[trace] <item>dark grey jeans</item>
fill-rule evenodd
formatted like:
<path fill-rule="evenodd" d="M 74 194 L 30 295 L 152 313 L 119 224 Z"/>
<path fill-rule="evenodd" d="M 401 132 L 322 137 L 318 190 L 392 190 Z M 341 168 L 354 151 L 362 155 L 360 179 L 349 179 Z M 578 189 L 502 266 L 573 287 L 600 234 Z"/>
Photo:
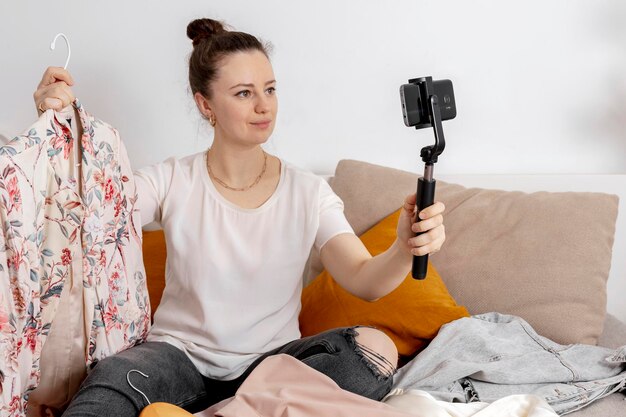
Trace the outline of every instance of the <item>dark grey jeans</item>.
<path fill-rule="evenodd" d="M 182 350 L 164 342 L 147 342 L 99 361 L 89 374 L 72 400 L 63 416 L 129 417 L 138 415 L 149 402 L 167 402 L 178 406 L 192 413 L 201 411 L 226 398 L 233 396 L 238 388 L 257 365 L 266 357 L 282 353 L 292 356 L 333 379 L 341 388 L 375 400 L 381 400 L 391 389 L 395 367 L 383 357 L 354 341 L 359 329 L 355 326 L 330 330 L 316 335 L 292 341 L 263 355 L 250 365 L 240 377 L 229 381 L 215 380 L 202 376 Z M 138 373 L 130 370 L 137 370 L 144 374 L 147 378 Z M 138 389 L 141 393 L 131 387 L 129 382 Z"/>

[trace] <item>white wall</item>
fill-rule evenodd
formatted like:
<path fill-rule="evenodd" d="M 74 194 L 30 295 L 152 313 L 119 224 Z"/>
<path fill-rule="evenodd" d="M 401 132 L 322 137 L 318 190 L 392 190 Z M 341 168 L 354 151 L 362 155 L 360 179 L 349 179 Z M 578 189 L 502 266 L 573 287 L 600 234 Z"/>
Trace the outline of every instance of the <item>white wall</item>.
<path fill-rule="evenodd" d="M 277 1 L 189 0 L 184 2 L 124 1 L 93 2 L 79 1 L 50 2 L 30 1 L 0 3 L 0 133 L 10 138 L 36 120 L 32 95 L 46 66 L 65 63 L 64 43 L 51 52 L 48 45 L 58 31 L 68 34 L 73 49 L 69 69 L 77 82 L 74 91 L 89 112 L 119 128 L 136 168 L 176 155 L 180 156 L 205 149 L 211 141 L 208 125 L 199 117 L 187 86 L 187 60 L 192 44 L 185 36 L 186 25 L 196 17 L 214 17 L 274 43 L 273 63 L 278 82 L 280 108 L 277 129 L 265 149 L 296 164 L 320 173 L 331 173 L 340 158 L 353 158 L 416 172 L 423 170 L 418 149 L 433 142 L 431 131 L 406 128 L 401 119 L 398 87 L 409 78 L 428 75 L 453 79 L 458 107 L 458 118 L 444 123 L 447 145 L 434 174 L 599 174 L 626 173 L 626 3 L 620 0 L 529 0 L 522 2 L 494 0 L 417 1 L 413 0 L 377 1 Z"/>
<path fill-rule="evenodd" d="M 575 1 L 571 0 L 514 2 L 491 0 L 417 1 L 413 0 L 379 1 L 238 1 L 226 0 L 173 2 L 131 1 L 88 2 L 75 0 L 53 3 L 30 1 L 0 3 L 0 53 L 0 133 L 10 137 L 29 125 L 36 115 L 31 96 L 46 66 L 65 63 L 65 45 L 52 52 L 47 46 L 58 31 L 70 36 L 73 54 L 69 69 L 77 82 L 74 91 L 88 110 L 120 129 L 136 168 L 171 156 L 188 154 L 206 148 L 210 141 L 207 125 L 199 118 L 187 86 L 187 59 L 192 46 L 185 34 L 186 24 L 195 17 L 209 16 L 225 20 L 238 29 L 254 33 L 274 44 L 273 62 L 278 81 L 280 109 L 277 128 L 266 149 L 301 166 L 320 172 L 332 172 L 339 158 L 353 158 L 420 172 L 419 149 L 433 141 L 431 131 L 406 128 L 401 121 L 398 87 L 409 78 L 428 75 L 453 79 L 458 106 L 458 118 L 444 123 L 448 146 L 437 165 L 435 173 L 626 173 L 626 52 L 626 3 L 619 0 Z"/>

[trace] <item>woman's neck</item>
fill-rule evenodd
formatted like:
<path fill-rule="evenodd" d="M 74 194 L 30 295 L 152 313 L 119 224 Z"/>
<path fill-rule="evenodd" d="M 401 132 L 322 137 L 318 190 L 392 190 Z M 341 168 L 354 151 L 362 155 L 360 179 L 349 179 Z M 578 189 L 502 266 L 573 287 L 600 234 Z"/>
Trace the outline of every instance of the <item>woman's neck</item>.
<path fill-rule="evenodd" d="M 232 187 L 243 187 L 247 186 L 258 177 L 262 170 L 265 163 L 265 156 L 263 150 L 260 145 L 246 148 L 238 148 L 231 146 L 224 145 L 218 141 L 214 141 L 208 154 L 208 162 L 212 174 Z"/>

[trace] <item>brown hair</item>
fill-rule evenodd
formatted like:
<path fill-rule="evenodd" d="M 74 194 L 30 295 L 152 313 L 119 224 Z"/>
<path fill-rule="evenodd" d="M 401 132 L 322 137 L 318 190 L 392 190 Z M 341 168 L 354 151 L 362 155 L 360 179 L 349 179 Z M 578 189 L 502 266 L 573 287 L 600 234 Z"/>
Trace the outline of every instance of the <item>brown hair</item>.
<path fill-rule="evenodd" d="M 212 19 L 203 18 L 192 21 L 187 27 L 187 35 L 193 42 L 194 48 L 189 61 L 189 81 L 193 95 L 198 91 L 207 98 L 211 97 L 210 84 L 215 80 L 221 59 L 232 53 L 243 51 L 257 50 L 264 53 L 268 57 L 269 44 L 264 45 L 254 36 L 247 33 L 226 30 L 223 23 Z"/>

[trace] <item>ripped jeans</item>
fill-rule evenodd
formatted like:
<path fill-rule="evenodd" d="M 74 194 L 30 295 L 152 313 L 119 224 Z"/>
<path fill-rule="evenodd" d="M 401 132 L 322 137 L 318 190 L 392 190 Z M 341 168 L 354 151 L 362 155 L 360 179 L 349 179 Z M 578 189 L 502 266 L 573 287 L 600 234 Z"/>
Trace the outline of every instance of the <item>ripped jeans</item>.
<path fill-rule="evenodd" d="M 91 371 L 70 403 L 63 416 L 74 416 L 123 417 L 138 416 L 142 409 L 150 403 L 165 402 L 176 405 L 192 413 L 201 411 L 222 400 L 233 396 L 245 379 L 262 360 L 271 355 L 287 354 L 332 378 L 341 388 L 380 401 L 391 389 L 395 367 L 386 358 L 355 341 L 360 326 L 333 329 L 316 335 L 295 340 L 262 355 L 248 367 L 242 375 L 231 381 L 215 380 L 201 375 L 183 351 L 165 342 L 147 342 L 99 361 Z"/>

